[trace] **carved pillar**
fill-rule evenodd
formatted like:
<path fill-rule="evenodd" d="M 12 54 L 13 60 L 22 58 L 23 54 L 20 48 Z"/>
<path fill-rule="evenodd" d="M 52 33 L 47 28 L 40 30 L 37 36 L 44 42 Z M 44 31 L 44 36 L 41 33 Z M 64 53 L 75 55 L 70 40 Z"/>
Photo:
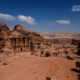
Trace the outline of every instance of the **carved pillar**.
<path fill-rule="evenodd" d="M 29 46 L 29 38 L 27 38 L 27 42 Z"/>
<path fill-rule="evenodd" d="M 19 38 L 16 38 L 16 46 L 19 46 Z"/>
<path fill-rule="evenodd" d="M 30 52 L 30 48 L 31 44 L 30 45 L 31 42 L 29 38 L 29 50 Z"/>
<path fill-rule="evenodd" d="M 20 45 L 23 45 L 23 38 L 20 38 Z"/>
<path fill-rule="evenodd" d="M 26 37 L 25 39 L 25 45 L 27 45 L 28 44 L 27 39 Z"/>
<path fill-rule="evenodd" d="M 30 38 L 29 40 L 29 46 L 30 44 Z"/>
<path fill-rule="evenodd" d="M 12 38 L 12 42 L 13 46 L 15 46 L 15 42 L 14 38 Z"/>

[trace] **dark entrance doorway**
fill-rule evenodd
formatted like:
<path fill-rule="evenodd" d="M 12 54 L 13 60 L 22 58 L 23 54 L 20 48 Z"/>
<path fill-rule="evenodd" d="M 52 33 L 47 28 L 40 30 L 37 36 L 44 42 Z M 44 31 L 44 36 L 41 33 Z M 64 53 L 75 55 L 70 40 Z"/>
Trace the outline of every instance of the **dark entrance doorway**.
<path fill-rule="evenodd" d="M 34 47 L 32 42 L 30 42 L 30 50 L 33 51 L 34 51 Z"/>
<path fill-rule="evenodd" d="M 21 47 L 21 51 L 22 53 L 22 49 Z"/>
<path fill-rule="evenodd" d="M 0 31 L 1 33 L 1 28 Z"/>

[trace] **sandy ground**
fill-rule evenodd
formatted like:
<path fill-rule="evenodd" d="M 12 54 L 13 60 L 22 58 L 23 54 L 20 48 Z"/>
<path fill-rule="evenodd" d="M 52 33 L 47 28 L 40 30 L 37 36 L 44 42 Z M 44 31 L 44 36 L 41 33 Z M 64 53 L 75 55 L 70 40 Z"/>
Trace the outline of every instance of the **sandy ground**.
<path fill-rule="evenodd" d="M 0 65 L 0 80 L 46 80 L 46 77 L 51 77 L 51 80 L 77 80 L 77 72 L 72 71 L 70 70 L 76 68 L 75 63 L 77 60 L 80 61 L 80 60 L 77 59 L 73 60 L 70 60 L 65 58 L 53 56 L 49 57 L 42 57 L 31 55 L 29 54 L 31 53 L 17 53 L 16 56 L 14 56 L 13 60 L 7 65 Z"/>

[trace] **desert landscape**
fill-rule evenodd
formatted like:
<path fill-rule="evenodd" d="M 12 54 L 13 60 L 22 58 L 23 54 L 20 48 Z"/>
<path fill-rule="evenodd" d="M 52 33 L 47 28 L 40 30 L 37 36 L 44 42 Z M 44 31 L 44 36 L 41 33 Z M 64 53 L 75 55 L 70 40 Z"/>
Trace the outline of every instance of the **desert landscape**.
<path fill-rule="evenodd" d="M 29 30 L 23 27 L 19 24 L 15 25 L 13 30 L 10 30 L 5 23 L 1 22 L 0 23 L 0 80 L 80 80 L 80 39 L 78 35 L 77 39 L 74 34 L 74 33 L 70 35 L 74 35 L 74 37 L 72 37 L 67 35 L 67 39 L 66 37 L 62 38 L 62 36 L 64 33 L 59 36 L 60 37 L 54 38 L 44 38 L 46 37 L 40 34 Z M 58 36 L 58 33 L 57 34 Z M 56 37 L 56 34 L 55 35 Z"/>
<path fill-rule="evenodd" d="M 80 80 L 80 0 L 0 0 L 0 80 Z"/>

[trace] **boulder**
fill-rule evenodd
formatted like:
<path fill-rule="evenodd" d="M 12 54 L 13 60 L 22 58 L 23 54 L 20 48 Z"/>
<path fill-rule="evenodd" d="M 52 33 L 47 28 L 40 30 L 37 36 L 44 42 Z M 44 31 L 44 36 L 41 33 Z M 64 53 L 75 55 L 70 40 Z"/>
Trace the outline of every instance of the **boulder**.
<path fill-rule="evenodd" d="M 75 56 L 76 55 L 67 55 L 67 59 L 74 60 Z"/>

